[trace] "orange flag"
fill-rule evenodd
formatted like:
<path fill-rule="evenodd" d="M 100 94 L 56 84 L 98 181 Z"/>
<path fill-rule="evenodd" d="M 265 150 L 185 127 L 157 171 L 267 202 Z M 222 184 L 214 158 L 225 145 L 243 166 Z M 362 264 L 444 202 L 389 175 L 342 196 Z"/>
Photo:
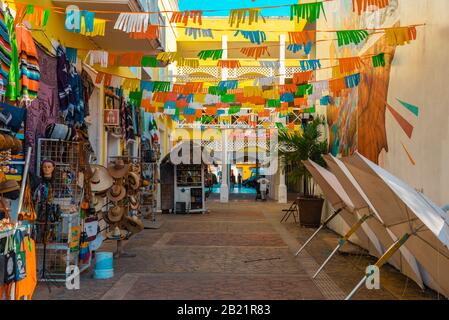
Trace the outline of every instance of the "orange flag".
<path fill-rule="evenodd" d="M 270 55 L 268 51 L 268 47 L 266 46 L 256 46 L 254 47 L 250 47 L 242 48 L 240 51 L 246 56 L 255 58 L 256 60 L 262 56 L 264 54 Z"/>
<path fill-rule="evenodd" d="M 361 65 L 362 61 L 360 57 L 350 57 L 348 58 L 339 58 L 339 63 L 340 73 L 344 74 L 347 73 L 351 73 L 359 69 Z"/>
<path fill-rule="evenodd" d="M 345 78 L 339 78 L 335 79 L 331 79 L 329 82 L 329 87 L 330 91 L 335 95 L 333 96 L 340 96 L 342 91 L 346 89 L 346 83 Z"/>
<path fill-rule="evenodd" d="M 302 31 L 298 32 L 289 32 L 289 39 L 290 43 L 297 44 L 302 44 L 310 42 L 315 42 L 316 36 L 315 31 Z"/>
<path fill-rule="evenodd" d="M 241 66 L 240 61 L 238 60 L 219 60 L 217 64 L 217 66 L 223 68 L 227 68 L 231 69 L 240 68 Z"/>
<path fill-rule="evenodd" d="M 293 78 L 294 85 L 295 84 L 302 84 L 307 83 L 312 80 L 313 76 L 313 71 L 310 70 L 310 71 L 294 73 Z"/>

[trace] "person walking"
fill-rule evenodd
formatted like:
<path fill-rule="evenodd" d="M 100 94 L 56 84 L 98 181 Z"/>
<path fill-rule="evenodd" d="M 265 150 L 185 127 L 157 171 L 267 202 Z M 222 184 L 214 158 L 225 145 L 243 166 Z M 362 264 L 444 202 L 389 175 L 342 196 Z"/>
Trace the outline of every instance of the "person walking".
<path fill-rule="evenodd" d="M 263 176 L 258 180 L 257 181 L 259 185 L 261 197 L 261 200 L 266 201 L 266 195 L 268 190 L 268 186 L 270 181 Z"/>
<path fill-rule="evenodd" d="M 238 177 L 237 181 L 238 179 L 238 188 L 241 188 L 242 186 L 242 176 L 239 172 Z"/>

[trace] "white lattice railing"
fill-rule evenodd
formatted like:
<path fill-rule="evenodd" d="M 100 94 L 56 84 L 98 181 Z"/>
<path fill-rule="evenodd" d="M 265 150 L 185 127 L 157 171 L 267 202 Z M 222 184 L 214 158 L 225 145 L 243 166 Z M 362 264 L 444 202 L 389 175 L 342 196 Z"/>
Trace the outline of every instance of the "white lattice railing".
<path fill-rule="evenodd" d="M 199 68 L 183 67 L 178 67 L 176 77 L 178 82 L 203 81 L 217 81 L 221 80 L 221 68 L 214 66 L 204 66 Z M 235 69 L 228 69 L 228 79 L 235 79 L 241 77 L 247 79 L 252 79 L 262 77 L 270 77 L 279 75 L 279 71 L 277 69 L 254 66 L 245 66 Z M 286 78 L 292 78 L 294 73 L 301 71 L 300 67 L 286 67 Z"/>

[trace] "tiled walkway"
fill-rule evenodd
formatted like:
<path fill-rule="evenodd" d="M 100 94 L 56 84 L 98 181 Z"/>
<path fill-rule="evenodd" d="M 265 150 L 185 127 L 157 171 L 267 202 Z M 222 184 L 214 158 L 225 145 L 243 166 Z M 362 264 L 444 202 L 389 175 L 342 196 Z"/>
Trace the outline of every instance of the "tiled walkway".
<path fill-rule="evenodd" d="M 321 274 L 313 281 L 312 275 L 337 243 L 337 235 L 325 229 L 298 258 L 293 255 L 296 249 L 314 230 L 301 228 L 291 220 L 283 225 L 279 222 L 282 216 L 281 209 L 286 207 L 273 202 L 240 201 L 223 204 L 214 201 L 209 203 L 210 213 L 202 215 L 165 215 L 158 218 L 163 221 L 162 228 L 155 230 L 145 230 L 126 243 L 127 252 L 138 254 L 135 258 L 123 258 L 115 261 L 115 277 L 109 280 L 94 280 L 89 273 L 83 274 L 81 282 L 81 290 L 73 291 L 53 287 L 50 293 L 45 285 L 39 285 L 34 299 L 342 299 L 362 277 L 364 268 L 373 261 L 369 256 L 337 254 Z M 381 290 L 361 289 L 355 299 L 425 299 L 436 298 L 432 292 L 424 292 L 388 265 L 381 272 Z M 112 244 L 105 244 L 103 250 L 107 249 Z"/>

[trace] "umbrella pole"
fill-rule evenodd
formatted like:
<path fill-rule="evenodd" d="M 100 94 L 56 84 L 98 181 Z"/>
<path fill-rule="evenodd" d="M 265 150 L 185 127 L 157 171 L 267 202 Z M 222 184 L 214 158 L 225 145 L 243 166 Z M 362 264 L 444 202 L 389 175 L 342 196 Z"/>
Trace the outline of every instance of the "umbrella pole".
<path fill-rule="evenodd" d="M 342 208 L 341 208 L 336 211 L 329 217 L 325 220 L 321 226 L 314 232 L 296 253 L 295 256 L 298 256 L 299 254 L 322 229 L 332 220 L 344 209 Z"/>
<path fill-rule="evenodd" d="M 345 244 L 352 234 L 353 235 L 368 218 L 372 217 L 372 214 L 368 214 L 370 215 L 365 215 L 355 223 L 345 235 L 345 236 L 340 239 L 338 244 L 336 247 L 320 267 L 317 271 L 313 277 L 313 280 L 320 273 L 325 266 L 335 254 L 338 250 L 340 248 Z"/>
<path fill-rule="evenodd" d="M 315 279 L 316 277 L 322 270 L 330 260 L 333 256 L 338 250 L 338 249 L 343 245 L 339 243 L 332 252 L 327 258 L 324 262 L 316 272 L 313 276 L 312 278 Z"/>
<path fill-rule="evenodd" d="M 374 265 L 380 268 L 392 257 L 409 238 L 410 234 L 407 233 L 401 238 L 391 245 L 389 249 L 380 257 Z M 346 300 L 350 300 L 365 282 L 368 276 L 369 275 L 365 275 L 362 279 L 357 285 L 345 299 Z"/>

